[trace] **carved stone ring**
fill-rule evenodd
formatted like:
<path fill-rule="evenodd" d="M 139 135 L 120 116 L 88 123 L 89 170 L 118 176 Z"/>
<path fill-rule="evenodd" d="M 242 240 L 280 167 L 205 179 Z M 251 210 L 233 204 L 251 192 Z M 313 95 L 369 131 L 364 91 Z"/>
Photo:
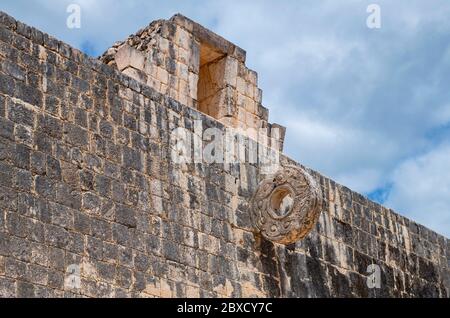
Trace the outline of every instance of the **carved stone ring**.
<path fill-rule="evenodd" d="M 251 201 L 251 216 L 256 230 L 261 233 L 263 237 L 271 241 L 283 244 L 291 244 L 306 236 L 312 229 L 317 221 L 321 211 L 322 201 L 322 194 L 319 186 L 312 176 L 302 168 L 295 166 L 286 166 L 270 178 L 263 180 L 259 185 Z"/>

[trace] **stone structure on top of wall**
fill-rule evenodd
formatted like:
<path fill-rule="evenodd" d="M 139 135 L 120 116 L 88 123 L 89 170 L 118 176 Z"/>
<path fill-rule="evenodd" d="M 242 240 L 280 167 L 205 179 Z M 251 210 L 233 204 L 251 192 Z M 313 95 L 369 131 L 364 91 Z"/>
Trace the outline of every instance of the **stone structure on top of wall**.
<path fill-rule="evenodd" d="M 198 137 L 193 122 L 200 122 L 203 130 L 210 127 L 223 132 L 229 127 L 268 128 L 267 134 L 272 137 L 267 110 L 261 106 L 261 93 L 256 84 L 256 73 L 244 67 L 245 53 L 234 45 L 179 14 L 167 21 L 158 21 L 110 49 L 100 60 L 91 58 L 62 42 L 0 12 L 0 297 L 450 297 L 450 240 L 281 155 L 279 170 L 267 175 L 259 163 L 177 163 L 173 161 L 174 146 L 171 142 L 172 131 L 180 127 Z M 251 152 L 254 136 L 249 132 L 250 140 L 242 147 L 247 159 Z"/>
<path fill-rule="evenodd" d="M 277 124 L 269 124 L 268 119 L 268 110 L 262 104 L 262 91 L 258 87 L 257 73 L 245 67 L 246 52 L 242 49 L 195 22 L 181 15 L 177 14 L 168 20 L 158 20 L 153 22 L 147 27 L 130 36 L 127 40 L 117 43 L 103 54 L 101 60 L 142 83 L 147 84 L 161 93 L 167 95 L 183 104 L 196 109 L 211 116 L 227 126 L 246 130 L 253 139 L 257 139 L 257 131 L 262 128 L 267 130 L 267 135 L 277 139 L 277 148 L 282 150 L 284 140 L 285 128 Z"/>

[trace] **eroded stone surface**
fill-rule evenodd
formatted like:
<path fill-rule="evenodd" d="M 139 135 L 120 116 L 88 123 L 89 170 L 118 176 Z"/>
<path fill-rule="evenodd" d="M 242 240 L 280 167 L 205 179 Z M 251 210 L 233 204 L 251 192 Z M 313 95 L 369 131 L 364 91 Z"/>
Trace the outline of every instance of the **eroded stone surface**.
<path fill-rule="evenodd" d="M 251 200 L 250 204 L 251 208 L 250 212 L 252 216 L 254 226 L 262 235 L 265 239 L 282 244 L 292 244 L 306 236 L 312 230 L 316 223 L 320 214 L 322 205 L 322 196 L 321 189 L 311 175 L 302 168 L 291 165 L 281 169 L 261 182 Z"/>

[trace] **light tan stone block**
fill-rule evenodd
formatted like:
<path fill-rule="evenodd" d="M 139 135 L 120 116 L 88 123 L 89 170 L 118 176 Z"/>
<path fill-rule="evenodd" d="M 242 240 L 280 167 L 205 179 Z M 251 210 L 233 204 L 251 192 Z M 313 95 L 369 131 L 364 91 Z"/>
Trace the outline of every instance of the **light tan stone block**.
<path fill-rule="evenodd" d="M 179 90 L 180 94 L 188 96 L 190 95 L 189 84 L 188 82 L 182 79 L 180 79 L 179 82 Z"/>
<path fill-rule="evenodd" d="M 188 82 L 189 78 L 189 71 L 187 65 L 183 64 L 179 62 L 177 64 L 177 76 L 178 76 L 180 80 L 184 80 L 184 81 Z"/>
<path fill-rule="evenodd" d="M 255 86 L 259 85 L 258 84 L 258 79 L 257 72 L 249 69 L 248 72 L 248 81 Z"/>
<path fill-rule="evenodd" d="M 242 297 L 255 298 L 263 298 L 267 296 L 259 289 L 249 282 L 243 282 L 242 285 L 241 289 L 242 291 Z"/>
<path fill-rule="evenodd" d="M 167 85 L 163 83 L 161 83 L 160 93 L 165 94 L 169 93 L 168 92 L 168 85 Z"/>
<path fill-rule="evenodd" d="M 140 70 L 144 69 L 145 58 L 143 53 L 137 50 L 126 44 L 119 48 L 115 56 L 115 60 L 118 68 L 121 71 L 130 66 L 136 69 Z"/>
<path fill-rule="evenodd" d="M 257 129 L 258 127 L 259 118 L 254 115 L 251 113 L 247 112 L 246 115 L 246 120 L 245 122 L 248 128 L 253 128 Z"/>
<path fill-rule="evenodd" d="M 159 37 L 158 39 L 160 51 L 165 54 L 169 54 L 169 42 L 166 38 L 162 37 Z"/>
<path fill-rule="evenodd" d="M 246 91 L 246 95 L 253 100 L 254 98 L 254 92 L 255 86 L 249 82 L 247 82 Z"/>
<path fill-rule="evenodd" d="M 147 85 L 153 88 L 158 91 L 160 91 L 160 87 L 161 83 L 157 80 L 154 78 L 149 76 L 147 80 Z"/>
<path fill-rule="evenodd" d="M 169 96 L 174 99 L 177 100 L 178 100 L 178 91 L 174 89 L 170 88 L 169 89 Z"/>
<path fill-rule="evenodd" d="M 183 64 L 187 66 L 189 62 L 189 50 L 187 50 L 183 48 L 179 47 L 178 50 L 178 61 Z"/>
<path fill-rule="evenodd" d="M 181 104 L 186 105 L 188 105 L 188 101 L 189 97 L 186 95 L 179 92 L 178 95 L 178 100 Z"/>
<path fill-rule="evenodd" d="M 237 90 L 240 94 L 245 95 L 246 95 L 247 85 L 245 81 L 242 77 L 237 77 Z"/>
<path fill-rule="evenodd" d="M 189 97 L 188 96 L 186 106 L 196 109 L 197 109 L 198 106 L 196 105 L 198 105 L 195 100 Z"/>
<path fill-rule="evenodd" d="M 144 67 L 143 72 L 148 76 L 152 76 L 153 69 L 157 67 L 153 64 L 148 62 L 148 61 L 147 59 L 145 64 L 144 62 Z"/>
<path fill-rule="evenodd" d="M 190 97 L 193 99 L 197 99 L 197 89 L 198 79 L 198 75 L 192 72 L 190 72 L 189 75 L 189 85 Z"/>
<path fill-rule="evenodd" d="M 200 72 L 202 72 L 202 69 L 205 69 L 206 72 L 208 72 L 209 81 L 211 85 L 211 90 L 215 90 L 223 88 L 225 85 L 224 80 L 225 66 L 226 62 L 225 64 L 226 59 L 222 59 L 218 61 L 217 62 L 208 64 L 208 65 L 201 68 Z"/>
<path fill-rule="evenodd" d="M 47 58 L 47 52 L 45 48 L 43 46 L 39 45 L 38 48 L 38 53 L 39 51 L 38 55 L 40 60 L 46 60 Z"/>
<path fill-rule="evenodd" d="M 189 298 L 199 298 L 200 296 L 200 289 L 197 287 L 195 287 L 187 285 L 186 288 L 186 297 Z"/>
<path fill-rule="evenodd" d="M 233 86 L 231 87 L 236 87 L 237 83 L 238 64 L 237 60 L 231 57 L 227 57 L 226 59 L 226 63 L 224 77 L 224 82 L 227 84 Z"/>
<path fill-rule="evenodd" d="M 161 279 L 161 287 L 160 296 L 163 298 L 171 298 L 173 294 L 172 289 L 171 289 L 168 281 L 164 279 Z"/>
<path fill-rule="evenodd" d="M 257 110 L 256 104 L 254 100 L 248 97 L 245 97 L 245 101 L 244 102 L 245 108 L 248 112 L 252 114 L 256 114 Z"/>
<path fill-rule="evenodd" d="M 145 289 L 144 292 L 150 295 L 161 297 L 161 285 L 158 279 L 156 277 L 154 280 L 147 284 Z M 165 285 L 164 287 L 166 287 Z"/>
<path fill-rule="evenodd" d="M 0 275 L 4 275 L 5 271 L 5 261 L 3 256 L 0 256 Z"/>
<path fill-rule="evenodd" d="M 257 87 L 255 87 L 254 100 L 259 104 L 263 103 L 262 102 L 262 92 L 263 94 L 262 90 Z"/>
<path fill-rule="evenodd" d="M 238 107 L 241 108 L 245 108 L 245 95 L 239 94 L 241 93 L 236 93 L 236 102 Z"/>
<path fill-rule="evenodd" d="M 138 82 L 145 83 L 147 82 L 147 77 L 144 72 L 143 72 L 132 67 L 128 67 L 122 71 L 122 73 L 138 81 Z"/>
<path fill-rule="evenodd" d="M 157 72 L 157 77 L 158 81 L 159 81 L 163 84 L 167 85 L 168 84 L 169 76 L 168 72 L 164 69 L 160 67 L 158 67 Z"/>
<path fill-rule="evenodd" d="M 245 123 L 246 119 L 246 112 L 244 108 L 239 108 L 237 113 L 237 117 L 240 122 Z"/>
<path fill-rule="evenodd" d="M 178 77 L 173 75 L 169 75 L 169 81 L 168 86 L 169 84 L 170 89 L 174 89 L 174 90 L 178 91 L 179 86 L 179 82 Z"/>
<path fill-rule="evenodd" d="M 191 36 L 189 33 L 180 27 L 177 27 L 175 39 L 176 44 L 181 47 L 187 50 L 190 48 L 190 42 L 192 41 Z"/>

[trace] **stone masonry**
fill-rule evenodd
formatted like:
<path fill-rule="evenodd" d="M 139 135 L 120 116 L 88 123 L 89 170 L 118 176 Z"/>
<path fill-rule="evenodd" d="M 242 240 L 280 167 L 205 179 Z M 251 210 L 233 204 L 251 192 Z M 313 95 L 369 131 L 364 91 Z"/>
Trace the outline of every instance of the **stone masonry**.
<path fill-rule="evenodd" d="M 116 67 L 125 74 L 142 83 L 146 83 L 160 93 L 165 94 L 184 105 L 197 109 L 209 115 L 229 127 L 248 129 L 249 134 L 253 139 L 257 139 L 255 131 L 261 128 L 265 128 L 269 137 L 277 138 L 279 143 L 278 148 L 282 150 L 285 128 L 277 124 L 268 124 L 268 110 L 262 104 L 262 93 L 257 84 L 257 73 L 245 66 L 246 52 L 223 38 L 180 14 L 174 16 L 169 20 L 158 20 L 153 22 L 147 27 L 130 36 L 127 40 L 117 43 L 100 58 L 105 63 Z M 279 129 L 278 136 L 272 134 L 272 127 Z"/>
<path fill-rule="evenodd" d="M 256 73 L 244 67 L 246 52 L 181 15 L 158 21 L 110 49 L 100 60 L 90 58 L 74 48 L 16 20 L 0 12 L 0 297 L 450 297 L 450 240 L 381 206 L 284 156 L 280 165 L 301 168 L 320 189 L 317 220 L 312 217 L 312 230 L 293 243 L 289 240 L 269 241 L 255 230 L 250 203 L 262 180 L 267 178 L 257 164 L 174 164 L 171 159 L 170 133 L 176 126 L 193 130 L 193 121 L 202 120 L 203 128 L 214 127 L 222 130 L 228 127 L 270 128 L 267 110 L 262 106 Z M 380 267 L 380 288 L 368 288 L 368 268 L 373 264 Z"/>

